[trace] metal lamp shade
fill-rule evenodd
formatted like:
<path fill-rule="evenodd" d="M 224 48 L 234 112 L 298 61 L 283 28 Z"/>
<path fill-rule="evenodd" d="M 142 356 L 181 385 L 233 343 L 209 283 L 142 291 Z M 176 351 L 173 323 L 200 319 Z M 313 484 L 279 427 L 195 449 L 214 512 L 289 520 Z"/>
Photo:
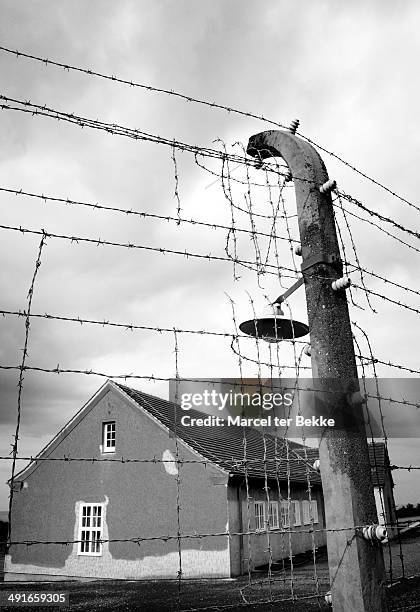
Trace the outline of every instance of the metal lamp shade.
<path fill-rule="evenodd" d="M 305 324 L 301 322 L 282 317 L 272 315 L 250 320 L 241 323 L 239 327 L 242 332 L 248 335 L 270 342 L 278 342 L 282 340 L 295 339 L 303 336 L 309 333 L 309 327 Z"/>

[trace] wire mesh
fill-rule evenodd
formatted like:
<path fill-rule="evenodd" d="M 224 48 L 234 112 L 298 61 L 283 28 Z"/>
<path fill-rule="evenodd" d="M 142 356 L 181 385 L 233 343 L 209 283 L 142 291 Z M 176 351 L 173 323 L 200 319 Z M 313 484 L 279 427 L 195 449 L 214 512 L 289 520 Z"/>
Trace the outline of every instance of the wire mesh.
<path fill-rule="evenodd" d="M 298 442 L 286 434 L 280 438 L 264 431 L 260 435 L 259 457 L 252 448 L 254 432 L 241 425 L 241 457 L 222 448 L 230 443 L 222 437 L 218 453 L 180 427 L 180 389 L 185 382 L 213 382 L 220 365 L 242 390 L 255 386 L 262 393 L 291 369 L 295 381 L 292 390 L 300 415 L 300 372 L 310 370 L 305 343 L 296 338 L 273 345 L 239 332 L 239 322 L 247 314 L 256 319 L 260 310 L 301 275 L 295 246 L 300 244 L 292 181 L 305 180 L 291 175 L 281 163 L 254 160 L 240 142 L 230 146 L 219 139 L 213 149 L 158 136 L 140 130 L 78 116 L 2 95 L 2 108 L 139 140 L 144 147 L 153 143 L 171 147 L 172 189 L 167 193 L 172 207 L 170 215 L 37 192 L 29 188 L 0 187 L 6 206 L 23 200 L 35 205 L 67 206 L 76 215 L 82 209 L 107 219 L 100 224 L 111 225 L 114 215 L 138 223 L 137 230 L 147 237 L 144 222 L 171 225 L 153 244 L 141 244 L 131 238 L 108 238 L 81 235 L 66 227 L 34 229 L 21 222 L 0 225 L 0 230 L 20 238 L 40 240 L 26 303 L 0 310 L 5 322 L 24 320 L 24 343 L 20 363 L 0 363 L 0 370 L 18 373 L 16 422 L 11 453 L 2 453 L 0 461 L 11 462 L 7 547 L 9 554 L 5 570 L 15 575 L 25 572 L 25 563 L 14 564 L 14 551 L 41 549 L 48 560 L 48 548 L 76 547 L 84 540 L 70 535 L 52 522 L 39 538 L 22 522 L 21 497 L 32 474 L 57 467 L 62 475 L 81 462 L 87 478 L 98 478 L 98 469 L 108 470 L 106 479 L 137 486 L 124 478 L 122 470 L 146 470 L 147 479 L 162 473 L 162 468 L 174 478 L 166 493 L 163 488 L 154 492 L 157 498 L 142 511 L 156 517 L 152 535 L 139 524 L 134 533 L 120 537 L 126 531 L 123 521 L 116 522 L 107 538 L 102 530 L 97 540 L 109 550 L 110 545 L 135 544 L 140 559 L 143 546 L 156 546 L 157 576 L 177 580 L 176 609 L 191 610 L 225 609 L 303 601 L 323 607 L 325 592 L 334 585 L 335 576 L 328 577 L 325 557 L 326 532 L 346 531 L 349 547 L 367 525 L 343 526 L 339 529 L 327 529 L 322 505 L 321 485 L 315 463 L 319 450 L 303 427 Z M 20 450 L 21 421 L 31 400 L 23 401 L 24 373 L 39 376 L 43 387 L 48 386 L 50 373 L 147 383 L 147 393 L 159 383 L 175 381 L 175 397 L 170 418 L 160 415 L 155 402 L 141 394 L 142 406 L 155 425 L 165 431 L 174 454 L 142 456 L 141 449 L 132 449 L 132 456 L 104 456 L 93 445 L 84 457 L 77 453 L 77 447 L 61 454 L 50 442 L 36 457 Z M 168 265 L 166 261 L 176 254 L 188 270 L 183 275 L 209 275 L 208 295 L 197 297 L 201 328 L 178 323 L 183 317 L 164 304 L 165 323 L 149 324 L 146 316 L 133 324 L 114 320 L 105 310 L 93 316 L 56 310 L 53 315 L 33 310 L 43 271 L 55 265 L 51 245 L 56 240 L 62 249 L 120 248 L 128 258 L 148 257 L 143 267 Z M 346 274 L 360 283 L 352 282 L 351 306 L 359 372 L 366 400 L 378 402 L 381 430 L 380 443 L 371 430 L 372 466 L 373 473 L 420 469 L 415 465 L 393 465 L 382 407 L 385 402 L 416 410 L 419 402 L 388 396 L 382 392 L 377 365 L 414 375 L 420 373 L 416 366 L 374 355 L 367 327 L 383 306 L 413 318 L 420 313 L 417 301 L 420 291 L 397 278 L 389 278 L 386 268 L 373 271 L 371 263 L 365 265 L 355 238 L 360 225 L 413 252 L 419 233 L 340 190 L 334 190 L 335 217 Z M 62 343 L 78 333 L 79 343 L 95 341 L 91 333 L 118 333 L 130 331 L 140 342 L 147 334 L 153 334 L 142 355 L 144 361 L 135 371 L 114 374 L 79 360 L 77 364 L 56 365 L 55 355 L 31 354 L 31 326 L 35 321 L 42 333 L 62 333 Z M 233 587 L 237 602 L 191 608 L 182 591 L 188 577 L 244 575 L 247 578 Z M 398 522 L 394 508 L 390 518 L 379 491 L 382 522 L 396 537 L 386 543 L 387 577 L 391 583 L 407 575 L 401 531 L 416 521 Z M 190 209 L 192 199 L 183 185 L 180 155 L 187 155 L 202 195 L 211 188 L 211 198 L 218 202 L 212 217 L 208 197 L 203 196 L 207 208 L 189 219 L 180 214 Z M 212 491 L 222 490 L 213 471 L 217 467 L 225 498 L 224 525 L 211 519 L 221 508 L 199 508 L 203 501 L 193 495 L 195 480 L 213 477 Z M 17 55 L 264 120 L 257 115 L 17 52 Z M 38 574 L 66 577 L 110 577 L 81 563 L 72 567 L 75 574 L 43 570 L 40 563 Z M 288 319 L 306 318 L 303 295 L 296 294 L 284 303 Z M 345 164 L 389 194 L 417 209 L 418 207 L 345 161 Z M 106 571 L 125 580 L 133 579 L 133 567 L 119 575 L 117 557 Z M 158 353 L 159 373 L 148 369 L 147 351 Z M 218 329 L 211 311 L 223 300 L 223 319 Z M 159 520 L 166 529 L 165 512 L 175 517 L 167 532 L 161 531 Z M 219 268 L 208 273 L 208 267 L 229 264 L 229 276 Z M 217 528 L 205 528 L 205 520 L 193 522 L 195 512 Z M 374 392 L 369 392 L 365 380 L 374 378 Z M 220 273 L 215 298 L 211 284 Z M 138 563 L 134 579 L 144 578 Z M 18 461 L 30 462 L 18 472 Z M 97 498 L 108 493 L 99 486 Z M 384 459 L 379 457 L 379 448 L 385 447 Z M 188 229 L 202 232 L 197 239 Z M 209 174 L 216 180 L 205 186 Z M 67 424 L 55 440 L 59 443 Z M 301 470 L 301 479 L 296 480 L 296 470 Z M 356 298 L 361 291 L 363 306 Z M 181 274 L 177 263 L 173 274 Z M 378 290 L 378 280 L 386 289 Z"/>

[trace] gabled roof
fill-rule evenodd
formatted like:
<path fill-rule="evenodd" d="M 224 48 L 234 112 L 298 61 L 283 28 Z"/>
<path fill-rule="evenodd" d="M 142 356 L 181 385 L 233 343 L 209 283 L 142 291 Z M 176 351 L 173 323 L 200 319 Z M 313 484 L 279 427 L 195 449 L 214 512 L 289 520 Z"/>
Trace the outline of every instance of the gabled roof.
<path fill-rule="evenodd" d="M 207 459 L 233 475 L 247 475 L 251 477 L 262 477 L 277 478 L 283 481 L 289 479 L 294 482 L 308 483 L 308 475 L 312 484 L 320 483 L 320 477 L 312 468 L 313 461 L 305 461 L 305 447 L 292 441 L 287 441 L 269 434 L 264 434 L 254 428 L 237 426 L 223 427 L 182 426 L 181 419 L 186 413 L 180 406 L 174 403 L 116 383 L 118 387 L 140 406 L 149 413 L 194 450 Z M 202 418 L 206 416 L 201 412 L 191 409 L 187 414 L 193 418 Z"/>
<path fill-rule="evenodd" d="M 319 456 L 318 449 L 285 440 L 249 427 L 220 427 L 182 426 L 181 417 L 186 413 L 179 405 L 120 384 L 116 385 L 127 394 L 127 395 L 175 434 L 198 453 L 233 475 L 247 475 L 251 477 L 262 477 L 277 478 L 282 481 L 289 478 L 293 482 L 308 483 L 309 476 L 311 484 L 321 483 L 320 475 L 313 469 L 314 462 Z M 390 465 L 384 443 L 372 443 L 368 444 L 373 486 L 384 486 L 385 468 Z M 187 412 L 193 418 L 203 418 L 203 413 L 192 409 Z"/>
<path fill-rule="evenodd" d="M 31 462 L 16 475 L 14 480 L 21 480 L 23 476 L 37 467 L 37 458 L 49 455 L 71 428 L 75 427 L 103 393 L 113 388 L 138 406 L 200 456 L 232 475 L 247 476 L 257 478 L 268 478 L 307 484 L 309 479 L 312 485 L 321 483 L 320 475 L 313 469 L 313 463 L 318 457 L 318 449 L 309 447 L 248 427 L 233 426 L 229 427 L 218 427 L 182 426 L 181 419 L 185 412 L 180 406 L 174 403 L 108 380 L 83 407 L 38 454 Z M 384 443 L 369 444 L 369 452 L 374 486 L 383 486 L 386 468 L 390 464 Z M 207 415 L 192 409 L 187 412 L 193 418 L 202 418 Z"/>

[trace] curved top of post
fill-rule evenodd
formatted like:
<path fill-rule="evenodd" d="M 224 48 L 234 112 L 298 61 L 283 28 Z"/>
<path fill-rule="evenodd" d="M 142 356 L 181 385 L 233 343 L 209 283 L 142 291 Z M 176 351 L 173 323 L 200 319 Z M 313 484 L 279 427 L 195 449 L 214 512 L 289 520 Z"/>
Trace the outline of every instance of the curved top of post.
<path fill-rule="evenodd" d="M 282 157 L 288 166 L 292 174 L 294 180 L 298 182 L 307 182 L 313 180 L 319 186 L 328 181 L 328 175 L 323 160 L 313 146 L 304 140 L 289 132 L 278 130 L 269 130 L 254 135 L 250 137 L 247 148 L 248 154 L 259 159 L 265 159 L 278 156 Z"/>
<path fill-rule="evenodd" d="M 247 149 L 247 153 L 255 158 L 263 160 L 272 157 L 282 157 L 288 166 L 295 186 L 297 210 L 302 249 L 303 261 L 311 255 L 326 253 L 339 257 L 339 251 L 334 226 L 334 217 L 332 213 L 332 202 L 330 192 L 320 193 L 320 187 L 328 181 L 328 173 L 321 157 L 312 145 L 290 132 L 278 130 L 269 130 L 257 134 L 250 137 Z"/>

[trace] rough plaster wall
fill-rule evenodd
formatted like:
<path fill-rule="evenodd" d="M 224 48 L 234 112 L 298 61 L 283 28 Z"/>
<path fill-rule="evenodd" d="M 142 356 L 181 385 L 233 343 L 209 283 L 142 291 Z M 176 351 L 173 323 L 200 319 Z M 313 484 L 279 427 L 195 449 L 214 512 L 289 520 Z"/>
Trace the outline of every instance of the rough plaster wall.
<path fill-rule="evenodd" d="M 5 558 L 5 580 L 13 580 L 23 573 L 26 580 L 28 574 L 36 576 L 57 576 L 95 578 L 122 578 L 126 579 L 147 578 L 177 578 L 180 567 L 180 561 L 178 552 L 171 552 L 160 557 L 152 556 L 133 561 L 120 559 L 114 559 L 109 550 L 109 542 L 104 542 L 101 556 L 78 555 L 78 543 L 73 543 L 70 555 L 66 560 L 63 568 L 38 566 L 30 564 L 13 564 L 9 554 Z M 224 577 L 229 576 L 229 552 L 228 547 L 219 551 L 181 549 L 181 560 L 182 574 L 184 578 L 209 577 Z M 73 540 L 77 540 L 79 536 L 79 526 L 80 506 L 89 502 L 81 500 L 75 503 Z M 109 539 L 109 532 L 106 517 L 109 500 L 105 495 L 103 518 L 103 539 Z"/>
<path fill-rule="evenodd" d="M 238 485 L 228 487 L 228 493 L 227 497 L 228 503 L 228 521 L 229 531 L 232 533 L 239 533 L 242 529 L 239 519 L 239 505 L 237 495 Z M 230 548 L 230 553 L 231 575 L 236 576 L 242 574 L 241 559 L 241 551 L 240 540 L 242 536 L 230 536 L 229 540 Z"/>
<path fill-rule="evenodd" d="M 149 458 L 163 458 L 165 462 L 141 464 L 43 462 L 28 478 L 28 488 L 14 496 L 12 534 L 14 540 L 32 540 L 67 541 L 77 538 L 74 514 L 84 499 L 86 503 L 98 503 L 108 498 L 106 529 L 112 539 L 172 535 L 177 533 L 176 482 L 179 475 L 181 506 L 179 516 L 181 533 L 226 533 L 227 507 L 226 486 L 218 481 L 222 472 L 208 465 L 184 464 L 178 469 L 174 461 L 176 454 L 175 441 L 165 431 L 115 393 L 111 392 L 97 399 L 97 404 L 53 452 L 51 456 L 101 457 L 100 441 L 101 423 L 106 420 L 117 420 L 117 451 L 114 457 Z M 105 543 L 103 557 L 77 555 L 76 545 L 59 545 L 13 546 L 6 562 L 6 571 L 40 575 L 63 575 L 111 577 L 176 577 L 179 569 L 178 542 L 174 539 L 140 543 Z M 230 576 L 228 536 L 181 539 L 183 576 Z M 190 460 L 198 457 L 181 445 L 181 457 Z"/>
<path fill-rule="evenodd" d="M 315 531 L 313 534 L 309 533 L 310 525 L 303 525 L 299 526 L 291 526 L 292 533 L 278 531 L 269 533 L 263 532 L 244 537 L 244 568 L 247 572 L 248 561 L 251 569 L 268 563 L 268 545 L 270 545 L 272 556 L 272 561 L 277 561 L 295 554 L 311 550 L 313 546 L 318 547 L 326 544 L 326 537 L 325 532 Z M 249 502 L 245 499 L 242 504 L 243 531 L 248 531 L 248 517 L 251 530 L 255 530 L 255 524 L 254 501 L 267 501 L 267 497 L 263 482 L 259 485 L 252 483 L 249 487 Z M 313 488 L 311 492 L 312 499 L 317 499 L 318 507 L 318 523 L 313 526 L 316 531 L 324 528 L 324 516 L 322 508 L 322 494 L 320 490 Z M 307 486 L 291 484 L 290 497 L 294 500 L 301 500 L 308 499 Z M 269 493 L 270 500 L 279 500 L 277 485 L 273 483 Z M 287 497 L 286 491 L 282 488 L 281 493 Z M 303 516 L 301 512 L 301 519 L 303 523 Z"/>

